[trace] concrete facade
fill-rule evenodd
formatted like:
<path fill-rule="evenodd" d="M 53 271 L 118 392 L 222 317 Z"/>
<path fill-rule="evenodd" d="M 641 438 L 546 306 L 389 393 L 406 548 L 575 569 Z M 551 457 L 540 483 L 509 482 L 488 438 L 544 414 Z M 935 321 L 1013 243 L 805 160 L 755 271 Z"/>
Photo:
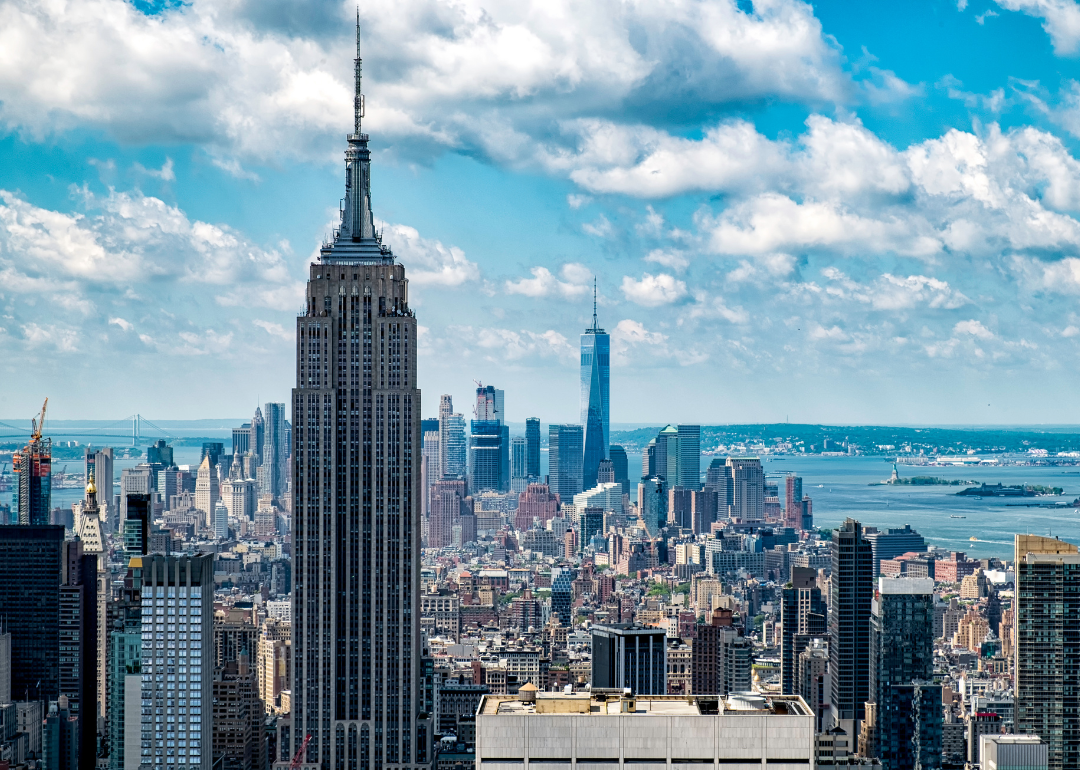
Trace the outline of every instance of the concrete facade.
<path fill-rule="evenodd" d="M 593 770 L 668 770 L 671 766 L 690 765 L 731 770 L 803 770 L 812 765 L 814 752 L 814 716 L 804 701 L 796 696 L 739 696 L 729 699 L 690 699 L 680 696 L 616 696 L 605 701 L 598 695 L 537 693 L 533 702 L 513 696 L 484 696 L 477 713 L 477 770 L 567 770 L 580 766 Z"/>

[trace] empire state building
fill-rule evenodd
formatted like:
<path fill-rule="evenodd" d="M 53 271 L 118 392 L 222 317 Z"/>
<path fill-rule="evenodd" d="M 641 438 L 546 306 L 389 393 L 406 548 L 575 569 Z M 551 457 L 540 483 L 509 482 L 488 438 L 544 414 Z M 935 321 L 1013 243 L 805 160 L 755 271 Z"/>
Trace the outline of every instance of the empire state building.
<path fill-rule="evenodd" d="M 294 453 L 292 689 L 292 755 L 308 740 L 302 759 L 304 767 L 331 770 L 407 770 L 430 767 L 430 726 L 422 716 L 419 611 L 420 531 L 420 395 L 416 379 L 417 321 L 409 306 L 406 273 L 375 229 L 371 207 L 369 136 L 361 131 L 363 108 L 358 24 L 355 70 L 354 129 L 345 152 L 346 182 L 339 227 L 310 268 L 305 311 L 297 320 L 296 387 L 292 392 Z"/>

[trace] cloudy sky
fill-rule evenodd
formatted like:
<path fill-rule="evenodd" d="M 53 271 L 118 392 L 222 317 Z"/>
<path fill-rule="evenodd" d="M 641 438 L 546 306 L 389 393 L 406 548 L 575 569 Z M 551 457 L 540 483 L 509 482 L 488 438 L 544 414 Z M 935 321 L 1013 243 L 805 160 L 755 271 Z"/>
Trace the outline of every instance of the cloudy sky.
<path fill-rule="evenodd" d="M 1080 7 L 1071 0 L 967 0 L 885 3 L 722 0 L 456 0 L 399 0 L 360 7 L 375 213 L 408 274 L 421 330 L 420 376 L 429 414 L 445 391 L 465 410 L 473 378 L 505 389 L 509 419 L 577 420 L 577 337 L 590 319 L 592 276 L 598 280 L 601 323 L 613 334 L 612 421 L 624 422 L 1080 423 L 1080 77 Z M 47 394 L 55 417 L 163 419 L 247 415 L 258 400 L 286 400 L 293 376 L 293 336 L 306 266 L 333 224 L 344 188 L 343 151 L 350 126 L 354 4 L 308 0 L 1 0 L 0 10 L 0 418 L 30 417 Z"/>

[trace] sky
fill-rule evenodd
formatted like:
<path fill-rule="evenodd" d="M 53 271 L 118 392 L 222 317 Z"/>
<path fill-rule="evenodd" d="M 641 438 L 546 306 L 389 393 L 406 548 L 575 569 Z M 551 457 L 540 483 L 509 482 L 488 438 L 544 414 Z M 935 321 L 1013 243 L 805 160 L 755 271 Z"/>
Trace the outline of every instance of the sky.
<path fill-rule="evenodd" d="M 373 206 L 379 227 L 406 270 L 420 330 L 419 377 L 428 416 L 444 392 L 467 414 L 474 380 L 505 389 L 509 420 L 578 421 L 578 336 L 591 321 L 594 276 L 600 323 L 612 336 L 611 422 L 958 424 L 1079 423 L 1080 279 L 1080 6 L 1071 0 L 964 0 L 878 3 L 721 0 L 456 0 L 364 3 L 359 9 L 366 104 L 364 123 L 373 151 Z M 356 4 L 311 0 L 0 0 L 0 419 L 31 417 L 46 394 L 57 419 L 119 419 L 137 412 L 152 420 L 248 415 L 260 401 L 286 400 L 294 379 L 294 336 L 307 266 L 333 227 L 344 188 L 344 151 L 351 122 Z"/>

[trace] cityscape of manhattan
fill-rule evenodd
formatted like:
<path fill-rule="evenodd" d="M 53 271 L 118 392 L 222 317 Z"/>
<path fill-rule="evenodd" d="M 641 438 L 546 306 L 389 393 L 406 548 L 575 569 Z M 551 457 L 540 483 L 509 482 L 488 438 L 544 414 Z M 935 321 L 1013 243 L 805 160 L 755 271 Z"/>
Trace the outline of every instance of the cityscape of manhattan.
<path fill-rule="evenodd" d="M 332 0 L 0 0 L 0 770 L 691 770 L 797 770 L 853 766 L 902 770 L 1070 770 L 1080 767 L 1080 428 L 1074 394 L 1080 339 L 1080 1 L 958 0 L 891 6 L 836 0 L 599 0 L 589 3 L 408 0 L 366 6 Z"/>

